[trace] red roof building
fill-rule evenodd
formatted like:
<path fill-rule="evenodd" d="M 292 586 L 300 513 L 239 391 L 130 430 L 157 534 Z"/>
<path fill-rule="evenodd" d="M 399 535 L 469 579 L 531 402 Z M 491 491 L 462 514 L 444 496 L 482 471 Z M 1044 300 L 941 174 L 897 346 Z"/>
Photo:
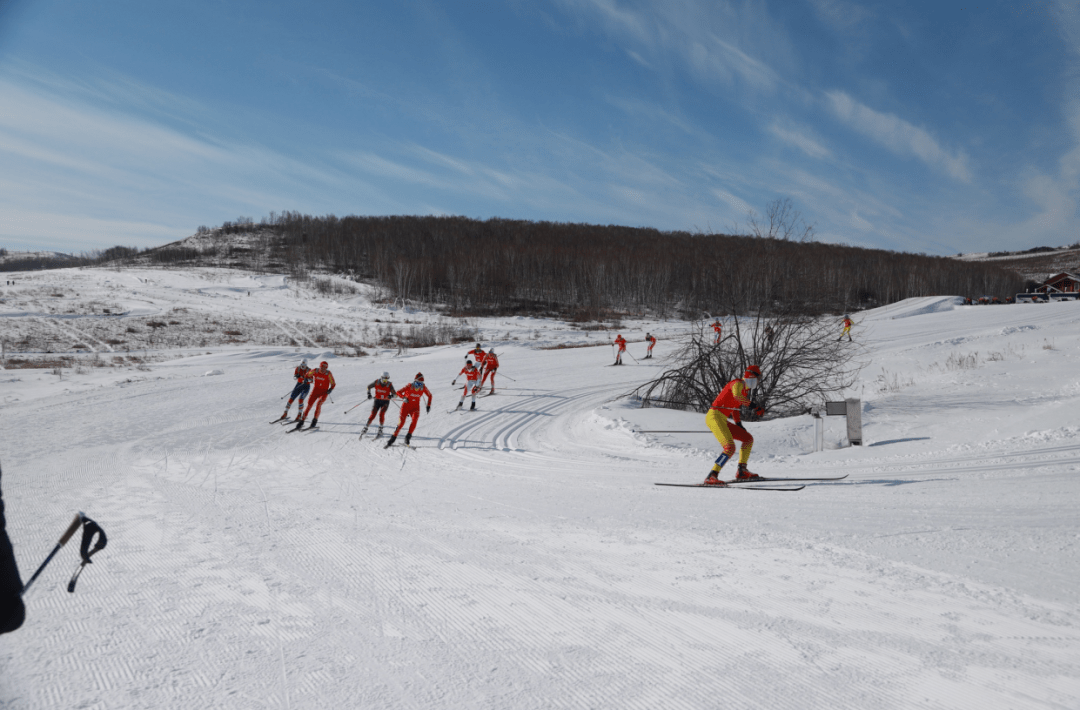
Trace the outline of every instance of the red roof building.
<path fill-rule="evenodd" d="M 1063 272 L 1048 279 L 1040 286 L 1036 289 L 1038 292 L 1050 294 L 1055 293 L 1073 293 L 1080 292 L 1080 276 L 1067 272 Z"/>

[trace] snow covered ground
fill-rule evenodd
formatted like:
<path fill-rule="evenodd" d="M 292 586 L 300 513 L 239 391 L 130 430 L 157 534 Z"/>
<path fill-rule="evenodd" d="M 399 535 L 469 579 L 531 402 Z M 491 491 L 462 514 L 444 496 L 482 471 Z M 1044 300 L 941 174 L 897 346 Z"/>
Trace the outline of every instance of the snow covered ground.
<path fill-rule="evenodd" d="M 313 344 L 177 348 L 165 362 L 51 374 L 45 370 L 0 370 L 0 456 L 9 528 L 25 579 L 45 556 L 77 509 L 105 527 L 111 540 L 70 595 L 64 590 L 78 553 L 66 547 L 28 593 L 26 626 L 0 639 L 0 706 L 16 708 L 1078 708 L 1080 698 L 1080 303 L 965 307 L 952 298 L 917 299 L 857 315 L 854 333 L 865 369 L 853 392 L 864 401 L 864 447 L 847 447 L 841 418 L 826 420 L 826 451 L 813 454 L 813 419 L 805 417 L 755 423 L 752 468 L 765 476 L 850 474 L 843 482 L 813 483 L 797 493 L 655 487 L 653 482 L 700 482 L 718 450 L 710 434 L 646 434 L 646 430 L 705 430 L 702 415 L 636 407 L 624 394 L 659 372 L 683 323 L 626 322 L 620 332 L 636 342 L 649 330 L 662 336 L 657 359 L 610 368 L 610 347 L 545 348 L 602 342 L 607 335 L 534 319 L 482 319 L 475 324 L 503 361 L 496 395 L 479 399 L 479 412 L 450 412 L 461 390 L 450 387 L 471 344 L 335 358 Z M 219 307 L 234 317 L 361 329 L 388 317 L 424 321 L 432 315 L 389 311 L 361 295 L 336 302 L 307 296 L 273 280 L 206 291 L 204 272 L 155 272 L 113 294 L 132 319 L 131 289 L 152 309 Z M 431 414 L 422 414 L 412 450 L 356 438 L 369 410 L 363 387 L 386 368 L 400 387 L 422 370 L 436 398 Z M 289 434 L 275 423 L 298 358 L 327 359 L 339 384 L 315 431 Z M 91 270 L 50 275 L 82 300 L 101 299 L 107 272 Z M 60 320 L 34 306 L 0 310 L 0 328 L 27 319 Z M 103 315 L 87 312 L 69 319 L 84 333 Z"/>

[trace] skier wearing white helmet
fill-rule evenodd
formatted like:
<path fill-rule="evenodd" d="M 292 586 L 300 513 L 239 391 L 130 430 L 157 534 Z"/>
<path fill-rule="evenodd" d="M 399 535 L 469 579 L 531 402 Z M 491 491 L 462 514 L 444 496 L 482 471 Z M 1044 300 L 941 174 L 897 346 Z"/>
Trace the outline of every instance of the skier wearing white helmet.
<path fill-rule="evenodd" d="M 381 377 L 367 386 L 367 399 L 373 399 L 372 390 L 375 389 L 374 402 L 369 418 L 360 435 L 361 439 L 366 433 L 377 413 L 379 416 L 379 426 L 375 439 L 382 436 L 386 413 L 391 399 L 396 396 L 396 389 L 390 380 L 389 373 L 384 371 Z"/>
<path fill-rule="evenodd" d="M 291 393 L 285 410 L 281 417 L 275 421 L 283 421 L 287 419 L 289 411 L 294 400 L 299 399 L 296 421 L 300 421 L 304 409 L 305 399 L 310 390 L 311 382 L 311 371 L 307 364 L 306 360 L 303 360 L 294 370 L 294 377 L 296 384 Z"/>

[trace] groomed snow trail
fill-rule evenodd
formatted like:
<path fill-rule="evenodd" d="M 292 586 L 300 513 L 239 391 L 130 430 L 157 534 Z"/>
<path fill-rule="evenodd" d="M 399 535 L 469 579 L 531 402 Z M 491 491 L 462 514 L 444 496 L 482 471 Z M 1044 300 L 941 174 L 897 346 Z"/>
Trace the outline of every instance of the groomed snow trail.
<path fill-rule="evenodd" d="M 633 430 L 701 428 L 701 415 L 630 408 L 620 396 L 662 370 L 663 360 L 611 368 L 606 347 L 551 351 L 502 346 L 498 394 L 478 399 L 479 412 L 449 412 L 461 390 L 450 386 L 467 347 L 420 351 L 404 360 L 330 359 L 339 386 L 323 410 L 318 431 L 289 434 L 277 423 L 295 356 L 254 351 L 189 358 L 156 366 L 146 379 L 30 400 L 5 408 L 4 487 L 10 530 L 24 575 L 48 552 L 74 510 L 82 509 L 105 526 L 111 541 L 69 596 L 63 588 L 77 557 L 67 549 L 30 593 L 27 627 L 0 640 L 0 704 L 11 707 L 400 708 L 1074 708 L 1080 706 L 1080 568 L 1077 561 L 1080 440 L 1075 420 L 1061 417 L 1077 405 L 1075 339 L 1045 351 L 1029 330 L 991 337 L 1013 326 L 1074 327 L 1076 310 L 956 309 L 910 304 L 915 316 L 867 318 L 869 367 L 885 367 L 922 382 L 896 392 L 866 393 L 867 447 L 806 455 L 807 421 L 785 419 L 756 426 L 755 469 L 778 475 L 849 471 L 849 479 L 788 494 L 655 488 L 654 481 L 698 481 L 716 454 L 708 436 L 654 437 Z M 356 438 L 369 413 L 362 388 L 385 368 L 400 387 L 420 369 L 437 397 L 408 449 Z M 993 349 L 1010 348 L 1009 337 L 1029 338 L 1023 357 L 990 362 L 978 370 L 933 370 L 928 365 L 966 342 Z M 1054 389 L 1036 385 L 1049 372 L 1062 381 Z M 398 421 L 390 406 L 387 436 Z M 1030 424 L 1015 427 L 1021 408 Z M 203 379 L 212 366 L 226 374 Z"/>

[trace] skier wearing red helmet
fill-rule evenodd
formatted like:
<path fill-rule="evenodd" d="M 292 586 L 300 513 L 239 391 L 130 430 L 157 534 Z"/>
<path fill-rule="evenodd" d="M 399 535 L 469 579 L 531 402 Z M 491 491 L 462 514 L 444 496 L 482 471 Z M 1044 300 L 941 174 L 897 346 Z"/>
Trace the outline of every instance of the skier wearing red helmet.
<path fill-rule="evenodd" d="M 394 444 L 400 431 L 404 425 L 406 418 L 411 416 L 411 423 L 408 431 L 405 436 L 405 444 L 410 445 L 411 436 L 415 429 L 418 421 L 420 410 L 420 402 L 423 397 L 427 397 L 426 411 L 430 413 L 431 403 L 433 398 L 432 394 L 425 384 L 423 374 L 418 372 L 413 382 L 399 390 L 396 394 L 403 399 L 404 403 L 401 407 L 399 424 L 386 445 L 387 448 Z"/>
<path fill-rule="evenodd" d="M 317 369 L 311 371 L 312 392 L 306 408 L 297 428 L 301 428 L 313 406 L 315 410 L 310 428 L 316 428 L 322 405 L 325 400 L 332 392 L 336 385 L 333 375 L 328 369 L 328 362 L 322 361 Z"/>
<path fill-rule="evenodd" d="M 735 452 L 735 440 L 742 442 L 739 459 L 738 472 L 735 480 L 744 482 L 761 478 L 748 470 L 747 464 L 753 445 L 753 437 L 741 424 L 741 406 L 754 406 L 749 392 L 757 387 L 761 374 L 760 366 L 750 365 L 745 371 L 743 377 L 731 380 L 714 400 L 706 417 L 706 423 L 722 445 L 723 451 L 717 459 L 704 483 L 708 485 L 726 485 L 719 477 L 720 470 Z M 759 416 L 764 415 L 764 409 L 756 406 L 755 413 Z"/>

